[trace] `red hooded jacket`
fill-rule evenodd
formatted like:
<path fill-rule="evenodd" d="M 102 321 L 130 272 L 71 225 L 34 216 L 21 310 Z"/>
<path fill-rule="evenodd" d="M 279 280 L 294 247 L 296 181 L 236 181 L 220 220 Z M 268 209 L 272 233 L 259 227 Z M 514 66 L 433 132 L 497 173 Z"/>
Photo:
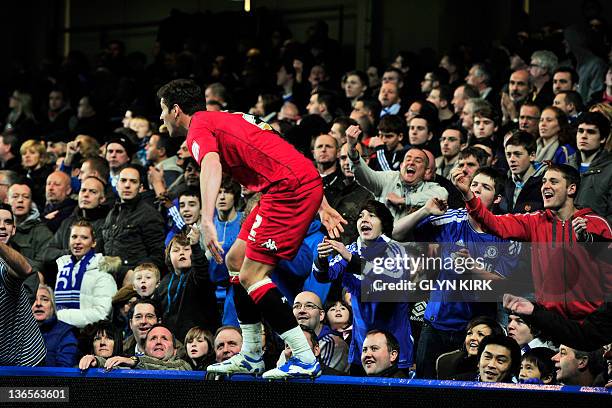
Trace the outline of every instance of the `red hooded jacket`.
<path fill-rule="evenodd" d="M 570 319 L 581 320 L 597 309 L 611 292 L 612 286 L 612 268 L 602 260 L 601 256 L 593 254 L 599 250 L 609 251 L 607 244 L 576 244 L 576 236 L 572 226 L 572 219 L 579 217 L 587 218 L 587 233 L 591 234 L 588 241 L 612 241 L 612 230 L 605 219 L 596 215 L 590 208 L 578 209 L 570 220 L 560 221 L 550 210 L 543 210 L 531 213 L 519 214 L 494 215 L 484 207 L 478 197 L 474 197 L 466 203 L 469 214 L 489 232 L 502 238 L 532 242 L 531 253 L 531 270 L 535 289 L 536 301 L 547 309 L 555 311 Z"/>

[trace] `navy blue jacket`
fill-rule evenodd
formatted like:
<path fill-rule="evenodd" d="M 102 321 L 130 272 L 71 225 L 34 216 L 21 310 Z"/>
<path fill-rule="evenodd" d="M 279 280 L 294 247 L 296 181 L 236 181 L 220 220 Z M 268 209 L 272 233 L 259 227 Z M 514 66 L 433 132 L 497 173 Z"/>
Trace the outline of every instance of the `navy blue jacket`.
<path fill-rule="evenodd" d="M 45 365 L 51 367 L 74 367 L 78 362 L 77 356 L 78 350 L 78 342 L 76 336 L 76 331 L 75 327 L 58 320 L 55 316 L 40 323 L 40 329 L 47 349 L 47 353 L 45 361 Z"/>

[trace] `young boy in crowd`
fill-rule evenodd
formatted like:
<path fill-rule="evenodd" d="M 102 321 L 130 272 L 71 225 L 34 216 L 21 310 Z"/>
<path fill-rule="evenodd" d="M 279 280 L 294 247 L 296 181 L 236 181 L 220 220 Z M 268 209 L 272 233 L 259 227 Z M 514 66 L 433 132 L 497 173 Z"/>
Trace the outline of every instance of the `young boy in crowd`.
<path fill-rule="evenodd" d="M 492 107 L 488 104 L 483 107 L 475 111 L 473 117 L 473 133 L 474 137 L 470 140 L 470 146 L 478 143 L 484 139 L 494 139 L 496 133 L 498 129 L 498 122 L 499 120 L 496 113 Z"/>
<path fill-rule="evenodd" d="M 132 285 L 140 298 L 151 298 L 155 290 L 159 286 L 160 280 L 160 272 L 156 265 L 152 263 L 144 263 L 139 265 L 134 269 L 132 281 Z"/>
<path fill-rule="evenodd" d="M 555 369 L 552 357 L 557 353 L 553 350 L 546 347 L 535 347 L 528 351 L 522 356 L 519 377 L 519 383 L 540 384 L 554 384 L 555 376 Z"/>
<path fill-rule="evenodd" d="M 402 142 L 406 134 L 405 123 L 403 119 L 397 115 L 387 115 L 382 118 L 378 127 L 378 137 L 370 139 L 370 147 L 375 149 L 373 156 L 368 164 L 373 169 L 378 171 L 397 170 L 405 155 L 406 151 Z"/>
<path fill-rule="evenodd" d="M 504 195 L 504 199 L 500 205 L 503 212 L 515 214 L 520 213 L 531 212 L 543 209 L 544 205 L 541 191 L 542 177 L 546 167 L 535 164 L 536 144 L 535 138 L 529 133 L 522 131 L 516 131 L 505 143 L 505 148 L 506 158 L 510 170 L 508 174 L 508 181 Z"/>

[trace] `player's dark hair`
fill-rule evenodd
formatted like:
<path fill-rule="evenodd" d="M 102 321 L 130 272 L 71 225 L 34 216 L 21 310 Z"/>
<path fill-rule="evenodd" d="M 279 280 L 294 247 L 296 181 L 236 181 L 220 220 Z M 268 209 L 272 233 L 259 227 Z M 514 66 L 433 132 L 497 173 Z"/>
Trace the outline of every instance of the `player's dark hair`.
<path fill-rule="evenodd" d="M 192 115 L 196 112 L 206 110 L 206 102 L 201 87 L 192 80 L 182 79 L 177 79 L 171 81 L 160 88 L 157 93 L 157 97 L 161 100 L 161 98 L 170 111 L 176 104 L 188 115 Z"/>

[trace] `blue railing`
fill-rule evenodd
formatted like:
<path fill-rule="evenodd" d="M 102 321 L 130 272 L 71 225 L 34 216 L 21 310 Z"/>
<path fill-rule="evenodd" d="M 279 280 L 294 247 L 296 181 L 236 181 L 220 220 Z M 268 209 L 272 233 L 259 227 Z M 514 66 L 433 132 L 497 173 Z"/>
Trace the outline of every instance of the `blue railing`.
<path fill-rule="evenodd" d="M 612 389 L 559 385 L 504 384 L 492 383 L 483 383 L 462 381 L 380 378 L 336 376 L 322 376 L 313 381 L 319 384 L 370 386 L 463 389 L 502 391 L 515 390 L 521 392 L 558 392 L 576 394 L 586 393 L 591 394 L 612 394 Z M 185 380 L 197 381 L 204 380 L 206 373 L 195 371 L 159 371 L 120 369 L 109 371 L 102 369 L 89 369 L 84 371 L 74 368 L 52 368 L 44 367 L 40 368 L 24 367 L 0 367 L 0 385 L 4 376 L 19 377 L 59 377 L 84 378 L 136 379 L 174 380 L 178 381 Z M 262 379 L 243 375 L 231 376 L 230 381 L 266 381 Z M 313 383 L 310 379 L 298 379 L 291 382 L 308 383 Z"/>

